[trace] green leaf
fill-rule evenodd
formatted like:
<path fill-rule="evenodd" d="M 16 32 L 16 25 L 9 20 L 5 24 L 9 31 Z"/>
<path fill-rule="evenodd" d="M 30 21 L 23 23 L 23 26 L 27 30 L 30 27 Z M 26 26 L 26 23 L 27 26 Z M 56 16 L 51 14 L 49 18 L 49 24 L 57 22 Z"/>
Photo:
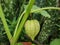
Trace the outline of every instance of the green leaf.
<path fill-rule="evenodd" d="M 39 7 L 38 7 L 35 5 L 34 5 L 31 10 L 31 13 L 37 13 L 42 15 L 43 16 L 50 18 L 51 17 L 47 11 L 43 10 Z M 24 5 L 25 10 L 27 7 L 27 5 Z"/>
<path fill-rule="evenodd" d="M 54 40 L 49 44 L 52 45 L 60 45 L 60 39 L 56 39 Z"/>
<path fill-rule="evenodd" d="M 40 7 L 38 7 L 35 5 L 34 5 L 31 11 L 31 12 L 41 14 L 43 16 L 50 18 L 51 17 L 48 12 L 44 10 L 40 10 Z M 37 11 L 34 10 L 39 10 Z"/>
<path fill-rule="evenodd" d="M 47 11 L 43 10 L 39 12 L 41 13 L 40 14 L 46 17 L 50 18 L 51 17 Z"/>

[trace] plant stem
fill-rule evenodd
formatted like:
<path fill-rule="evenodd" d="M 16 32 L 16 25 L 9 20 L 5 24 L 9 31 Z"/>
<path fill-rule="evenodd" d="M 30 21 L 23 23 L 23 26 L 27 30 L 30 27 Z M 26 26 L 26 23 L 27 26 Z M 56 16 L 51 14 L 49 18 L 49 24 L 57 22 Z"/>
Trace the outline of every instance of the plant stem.
<path fill-rule="evenodd" d="M 25 12 L 25 10 L 21 15 L 21 13 L 23 9 L 24 4 L 26 0 L 24 0 L 22 5 L 21 8 L 18 19 L 17 18 L 17 23 L 14 33 L 13 37 L 14 36 L 15 36 L 16 33 L 20 22 Z"/>
<path fill-rule="evenodd" d="M 25 12 L 26 11 L 24 11 L 19 18 L 15 29 L 13 37 L 14 35 L 15 37 L 18 27 L 20 22 L 22 17 L 23 17 L 23 16 Z"/>
<path fill-rule="evenodd" d="M 60 7 L 45 7 L 40 9 L 45 10 L 50 9 L 55 10 L 60 10 Z"/>
<path fill-rule="evenodd" d="M 36 0 L 29 0 L 29 3 L 25 13 L 19 26 L 16 34 L 15 35 L 14 37 L 13 35 L 12 41 L 12 45 L 14 45 L 18 39 L 20 34 L 25 22 L 26 21 L 28 17 L 32 7 L 35 1 Z"/>
<path fill-rule="evenodd" d="M 34 40 L 35 41 L 32 41 L 38 45 L 40 45 L 40 43 L 38 41 Z"/>
<path fill-rule="evenodd" d="M 34 10 L 33 10 L 29 13 L 31 13 L 43 10 L 50 10 L 48 9 L 53 10 L 60 10 L 60 7 L 43 7 L 45 8 L 41 8 Z"/>
<path fill-rule="evenodd" d="M 0 16 L 5 29 L 7 36 L 10 42 L 11 42 L 12 34 L 11 36 L 10 29 L 8 27 L 8 25 L 6 21 L 5 16 L 2 9 L 1 2 L 0 5 Z"/>

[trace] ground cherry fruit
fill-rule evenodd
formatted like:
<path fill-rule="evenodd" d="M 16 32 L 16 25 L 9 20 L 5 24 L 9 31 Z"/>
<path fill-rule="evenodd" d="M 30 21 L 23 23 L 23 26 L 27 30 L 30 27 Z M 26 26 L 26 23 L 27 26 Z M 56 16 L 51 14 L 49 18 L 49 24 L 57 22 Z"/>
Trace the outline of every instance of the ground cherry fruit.
<path fill-rule="evenodd" d="M 25 24 L 25 30 L 27 35 L 33 40 L 34 40 L 34 39 L 40 30 L 40 25 L 38 21 L 36 20 L 27 20 Z"/>

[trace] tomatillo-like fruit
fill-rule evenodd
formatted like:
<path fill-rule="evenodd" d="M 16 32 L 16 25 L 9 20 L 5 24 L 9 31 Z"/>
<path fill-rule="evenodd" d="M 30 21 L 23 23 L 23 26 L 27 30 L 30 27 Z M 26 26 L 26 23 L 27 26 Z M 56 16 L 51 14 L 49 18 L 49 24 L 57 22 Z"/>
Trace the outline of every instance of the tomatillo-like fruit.
<path fill-rule="evenodd" d="M 36 20 L 27 20 L 25 24 L 25 30 L 27 35 L 33 40 L 34 40 L 34 39 L 40 30 L 40 25 L 38 21 Z"/>

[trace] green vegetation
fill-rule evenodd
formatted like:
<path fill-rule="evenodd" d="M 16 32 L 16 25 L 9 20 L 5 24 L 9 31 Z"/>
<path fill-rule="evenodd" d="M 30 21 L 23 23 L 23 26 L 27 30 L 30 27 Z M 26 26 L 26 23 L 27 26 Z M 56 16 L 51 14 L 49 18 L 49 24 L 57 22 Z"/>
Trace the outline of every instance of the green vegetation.
<path fill-rule="evenodd" d="M 22 41 L 23 42 L 31 42 L 32 44 L 33 45 L 59 45 L 60 39 L 60 9 L 59 5 L 60 7 L 59 0 L 20 0 L 22 1 L 18 0 L 8 0 L 4 1 L 6 0 L 1 0 L 0 3 L 0 45 L 10 45 L 8 44 L 13 45 L 23 45 Z M 31 37 L 29 37 L 30 34 L 28 33 L 26 33 L 26 29 L 25 28 L 29 29 L 27 27 L 27 26 L 24 27 L 26 21 L 29 20 L 34 20 L 34 19 L 38 20 L 38 21 L 40 24 L 39 23 L 40 27 L 41 28 L 37 30 L 40 30 L 37 32 L 36 30 L 37 34 L 35 32 L 34 34 L 36 34 L 35 37 L 32 32 L 31 35 L 32 35 L 34 36 Z M 35 26 L 32 27 L 37 27 L 35 28 L 31 28 L 34 29 L 39 28 L 39 26 L 36 25 L 39 24 L 38 23 L 35 25 L 35 23 L 32 22 L 32 26 L 34 24 Z M 33 39 L 33 40 L 32 42 L 32 38 Z M 34 39 L 33 38 L 32 37 L 34 37 Z"/>

